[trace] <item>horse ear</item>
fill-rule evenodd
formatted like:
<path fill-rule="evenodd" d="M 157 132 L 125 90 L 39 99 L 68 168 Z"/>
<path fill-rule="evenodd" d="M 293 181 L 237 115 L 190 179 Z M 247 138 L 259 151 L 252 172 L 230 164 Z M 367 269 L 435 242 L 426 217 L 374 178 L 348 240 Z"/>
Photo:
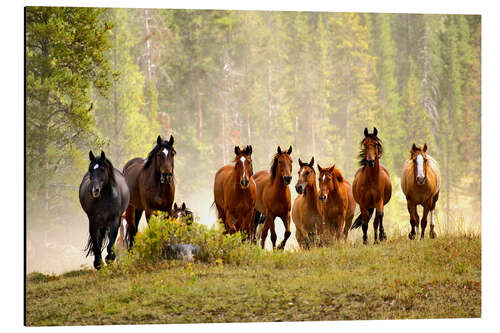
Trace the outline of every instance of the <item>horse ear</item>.
<path fill-rule="evenodd" d="M 171 134 L 170 137 L 168 144 L 171 146 L 175 145 L 174 144 L 174 138 Z"/>
<path fill-rule="evenodd" d="M 105 156 L 104 150 L 103 152 L 101 149 L 101 160 L 103 160 L 104 161 L 106 157 Z"/>
<path fill-rule="evenodd" d="M 89 151 L 89 156 L 91 162 L 92 160 L 92 163 L 95 159 L 95 157 L 92 151 L 92 150 Z"/>
<path fill-rule="evenodd" d="M 310 163 L 309 161 L 309 165 L 312 169 L 314 165 L 314 155 L 311 159 Z"/>
<path fill-rule="evenodd" d="M 281 154 L 282 152 L 281 148 L 280 147 L 279 145 L 277 149 L 278 154 Z"/>
<path fill-rule="evenodd" d="M 368 130 L 366 127 L 364 131 L 364 136 L 367 137 L 368 137 L 368 133 L 369 135 Z"/>
<path fill-rule="evenodd" d="M 299 156 L 298 163 L 299 161 L 299 165 L 301 168 L 303 164 L 304 164 L 301 160 Z"/>
<path fill-rule="evenodd" d="M 247 155 L 251 155 L 252 153 L 252 147 L 251 145 L 247 145 L 246 150 Z"/>
<path fill-rule="evenodd" d="M 239 146 L 235 146 L 234 151 L 236 155 L 238 155 L 242 152 L 241 151 Z"/>
<path fill-rule="evenodd" d="M 183 201 L 181 209 L 184 210 L 186 209 L 186 206 L 184 202 Z"/>
<path fill-rule="evenodd" d="M 157 140 L 157 145 L 161 145 L 162 141 L 161 137 L 162 136 L 158 135 Z"/>
<path fill-rule="evenodd" d="M 174 210 L 177 210 L 178 208 L 177 203 L 174 203 Z"/>
<path fill-rule="evenodd" d="M 376 136 L 377 136 L 378 132 L 377 128 L 375 127 L 374 126 L 373 135 Z"/>
<path fill-rule="evenodd" d="M 411 148 L 411 152 L 413 152 L 417 150 L 417 148 L 415 144 L 414 142 Z"/>
<path fill-rule="evenodd" d="M 291 144 L 287 152 L 289 155 L 292 153 L 292 147 Z"/>
<path fill-rule="evenodd" d="M 321 167 L 318 163 L 317 165 L 318 171 L 320 172 L 324 169 L 322 168 Z"/>
<path fill-rule="evenodd" d="M 427 151 L 427 146 L 425 142 L 424 145 L 423 149 L 424 153 Z"/>
<path fill-rule="evenodd" d="M 333 173 L 333 172 L 335 168 L 335 164 L 334 164 L 329 168 L 328 169 L 329 173 Z"/>

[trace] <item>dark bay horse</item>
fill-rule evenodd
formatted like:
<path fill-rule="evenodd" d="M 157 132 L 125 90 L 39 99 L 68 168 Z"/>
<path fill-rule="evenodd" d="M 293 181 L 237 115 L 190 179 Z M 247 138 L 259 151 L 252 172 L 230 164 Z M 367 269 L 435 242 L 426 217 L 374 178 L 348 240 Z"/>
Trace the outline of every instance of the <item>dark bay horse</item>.
<path fill-rule="evenodd" d="M 176 153 L 174 146 L 174 139 L 171 134 L 169 141 L 164 140 L 158 135 L 155 147 L 151 150 L 146 159 L 139 158 L 135 158 L 127 162 L 122 170 L 130 190 L 130 203 L 126 213 L 126 218 L 129 228 L 128 232 L 129 238 L 129 248 L 132 248 L 142 214 L 145 211 L 147 222 L 154 211 L 160 211 L 167 212 L 170 216 L 175 193 L 174 174 L 174 157 Z"/>
<path fill-rule="evenodd" d="M 185 221 L 188 225 L 192 224 L 193 220 L 193 213 L 187 208 L 185 203 L 183 201 L 182 205 L 177 206 L 177 203 L 174 203 L 172 215 L 172 217 L 180 221 Z"/>
<path fill-rule="evenodd" d="M 427 146 L 425 143 L 422 149 L 414 144 L 410 150 L 410 158 L 404 163 L 401 179 L 401 188 L 407 199 L 407 205 L 410 216 L 411 231 L 409 235 L 410 240 L 416 237 L 415 226 L 418 232 L 419 217 L 417 211 L 417 205 L 422 205 L 424 209 L 421 224 L 421 239 L 424 239 L 425 230 L 427 223 L 427 217 L 430 211 L 431 217 L 430 232 L 429 234 L 431 238 L 435 238 L 434 223 L 434 211 L 436 203 L 439 197 L 440 185 L 440 173 L 438 163 L 427 153 Z"/>
<path fill-rule="evenodd" d="M 293 221 L 296 227 L 296 232 L 295 236 L 300 247 L 308 249 L 313 245 L 320 245 L 319 239 L 322 229 L 322 218 L 319 211 L 318 192 L 316 184 L 316 174 L 314 168 L 314 156 L 309 163 L 303 163 L 299 157 L 299 164 L 300 168 L 298 172 L 298 179 L 295 188 L 299 195 L 294 201 L 292 208 L 292 215 Z"/>
<path fill-rule="evenodd" d="M 290 155 L 292 151 L 291 145 L 288 150 L 283 152 L 278 145 L 277 152 L 272 159 L 270 171 L 264 170 L 257 172 L 253 177 L 257 186 L 257 200 L 254 208 L 260 213 L 265 215 L 265 221 L 261 231 L 261 246 L 264 248 L 268 230 L 271 230 L 271 239 L 274 250 L 277 237 L 275 229 L 274 221 L 276 217 L 280 217 L 284 224 L 285 228 L 284 238 L 278 248 L 283 250 L 291 233 L 290 226 L 291 197 L 289 187 L 292 177 L 292 159 Z"/>
<path fill-rule="evenodd" d="M 375 243 L 378 243 L 377 236 L 377 229 L 379 229 L 379 237 L 381 241 L 387 239 L 383 225 L 383 208 L 390 200 L 392 193 L 392 187 L 388 170 L 378 161 L 383 153 L 383 149 L 381 141 L 377 136 L 378 132 L 375 127 L 372 134 L 369 133 L 367 128 L 364 129 L 364 138 L 361 143 L 360 162 L 361 168 L 356 172 L 352 187 L 355 201 L 359 204 L 361 213 L 352 226 L 352 229 L 359 228 L 362 224 L 363 236 L 363 242 L 367 245 L 367 233 L 369 220 L 375 208 L 376 214 L 374 221 L 374 235 Z"/>
<path fill-rule="evenodd" d="M 252 152 L 252 146 L 248 146 L 241 150 L 239 146 L 235 146 L 234 152 L 235 152 L 234 164 L 221 167 L 216 174 L 214 182 L 214 203 L 217 209 L 218 217 L 224 224 L 226 233 L 232 234 L 238 231 L 243 231 L 247 232 L 247 236 L 253 239 L 253 229 L 252 225 L 256 198 L 256 187 L 255 182 L 252 177 L 253 171 L 251 156 Z"/>
<path fill-rule="evenodd" d="M 343 176 L 338 168 L 334 165 L 328 168 L 321 168 L 318 163 L 320 194 L 319 192 L 319 209 L 325 229 L 324 236 L 326 236 L 326 243 L 328 244 L 332 238 L 337 242 L 341 237 L 341 233 L 346 240 L 350 229 L 354 215 L 356 204 L 353 195 L 351 185 Z"/>
<path fill-rule="evenodd" d="M 112 165 L 103 152 L 96 158 L 91 150 L 89 153 L 90 161 L 89 167 L 87 172 L 84 176 L 79 188 L 79 199 L 82 207 L 89 219 L 89 238 L 86 248 L 87 256 L 92 253 L 94 256 L 94 264 L 95 269 L 100 269 L 102 263 L 101 254 L 101 247 L 107 243 L 107 252 L 106 261 L 109 262 L 115 260 L 115 254 L 112 248 L 115 242 L 123 213 L 126 209 L 129 203 L 129 189 L 122 173 Z"/>

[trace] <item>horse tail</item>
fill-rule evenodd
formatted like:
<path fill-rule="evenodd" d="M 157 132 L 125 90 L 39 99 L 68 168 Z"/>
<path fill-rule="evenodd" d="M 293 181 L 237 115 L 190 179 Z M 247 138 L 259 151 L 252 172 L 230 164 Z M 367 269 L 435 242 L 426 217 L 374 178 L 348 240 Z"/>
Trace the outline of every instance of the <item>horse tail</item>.
<path fill-rule="evenodd" d="M 360 213 L 358 217 L 356 219 L 354 223 L 352 224 L 351 229 L 351 230 L 359 228 L 362 224 L 362 214 Z M 368 208 L 369 216 L 368 215 L 368 219 L 369 221 L 373 213 L 374 209 L 375 208 Z"/>
<path fill-rule="evenodd" d="M 89 235 L 87 243 L 83 251 L 86 252 L 86 257 L 87 257 L 91 254 L 93 254 L 95 256 L 94 250 L 93 252 L 94 243 L 92 239 L 91 235 Z M 101 250 L 105 248 L 108 245 L 109 241 L 109 230 L 110 229 L 106 228 L 102 237 L 101 246 Z"/>

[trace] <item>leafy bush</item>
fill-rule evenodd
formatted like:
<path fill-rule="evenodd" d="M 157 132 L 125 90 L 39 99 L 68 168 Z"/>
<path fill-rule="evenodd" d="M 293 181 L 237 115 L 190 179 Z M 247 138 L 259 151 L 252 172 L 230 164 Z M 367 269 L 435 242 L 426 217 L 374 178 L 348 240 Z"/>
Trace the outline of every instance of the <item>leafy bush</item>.
<path fill-rule="evenodd" d="M 259 260 L 264 253 L 255 245 L 243 241 L 243 236 L 240 232 L 232 235 L 225 234 L 215 226 L 209 228 L 206 226 L 195 222 L 189 225 L 181 221 L 169 217 L 163 213 L 159 213 L 150 218 L 148 227 L 144 230 L 142 234 L 137 234 L 134 246 L 130 254 L 119 259 L 113 270 L 124 270 L 128 271 L 133 267 L 137 268 L 152 267 L 160 263 L 165 261 L 164 250 L 165 245 L 170 244 L 191 244 L 200 246 L 200 252 L 196 259 L 202 262 L 214 264 L 219 263 L 241 265 L 254 263 Z"/>

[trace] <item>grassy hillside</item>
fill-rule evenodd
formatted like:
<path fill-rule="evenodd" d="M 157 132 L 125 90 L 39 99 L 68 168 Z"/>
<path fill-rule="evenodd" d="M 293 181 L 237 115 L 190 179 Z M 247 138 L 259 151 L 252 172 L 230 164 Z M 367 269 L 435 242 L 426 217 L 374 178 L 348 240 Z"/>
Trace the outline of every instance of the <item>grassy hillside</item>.
<path fill-rule="evenodd" d="M 297 252 L 262 252 L 255 260 L 229 263 L 220 260 L 190 264 L 179 261 L 155 263 L 136 270 L 73 271 L 59 276 L 47 276 L 39 273 L 29 274 L 27 286 L 27 325 L 71 325 L 228 322 L 379 319 L 481 317 L 481 241 L 479 236 L 443 236 L 433 240 L 411 241 L 406 237 L 391 238 L 383 244 L 363 246 L 360 242 L 339 244 L 333 247 Z"/>

